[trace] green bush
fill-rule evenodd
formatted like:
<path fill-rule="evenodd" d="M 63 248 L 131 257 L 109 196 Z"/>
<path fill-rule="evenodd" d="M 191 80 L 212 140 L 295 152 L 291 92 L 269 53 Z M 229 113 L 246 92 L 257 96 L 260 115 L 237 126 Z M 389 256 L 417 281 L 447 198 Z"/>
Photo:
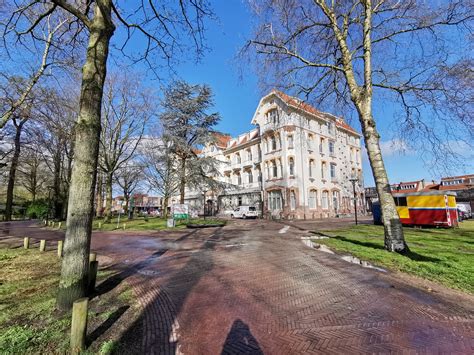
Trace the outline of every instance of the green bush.
<path fill-rule="evenodd" d="M 34 333 L 29 327 L 25 326 L 13 326 L 4 330 L 0 336 L 0 353 L 5 354 L 12 354 L 10 353 L 18 354 L 25 353 L 28 348 L 30 340 L 33 338 Z"/>
<path fill-rule="evenodd" d="M 38 200 L 29 204 L 26 211 L 26 215 L 30 218 L 35 219 L 39 218 L 42 219 L 47 217 L 49 207 L 47 201 L 43 200 Z"/>

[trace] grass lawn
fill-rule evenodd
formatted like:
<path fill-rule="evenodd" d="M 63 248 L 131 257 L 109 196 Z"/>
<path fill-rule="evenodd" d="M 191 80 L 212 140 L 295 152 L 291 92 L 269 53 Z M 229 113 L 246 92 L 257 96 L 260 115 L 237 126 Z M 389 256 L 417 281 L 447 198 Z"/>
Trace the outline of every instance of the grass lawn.
<path fill-rule="evenodd" d="M 164 230 L 168 229 L 167 224 L 167 220 L 162 218 L 152 217 L 147 218 L 141 217 L 135 217 L 132 221 L 122 217 L 118 223 L 118 217 L 114 217 L 110 223 L 104 223 L 102 219 L 94 219 L 93 224 L 93 230 L 111 231 L 123 229 L 124 223 L 126 230 L 142 231 L 145 230 Z M 227 221 L 214 218 L 195 218 L 193 219 L 176 221 L 176 228 L 181 229 L 186 228 L 187 224 L 194 224 L 203 225 L 214 224 L 225 225 Z M 66 224 L 64 221 L 61 228 L 65 230 L 66 228 Z"/>
<path fill-rule="evenodd" d="M 61 354 L 66 353 L 69 346 L 70 318 L 70 313 L 61 314 L 55 310 L 55 298 L 59 281 L 60 263 L 54 251 L 41 253 L 37 250 L 11 249 L 0 249 L 0 354 Z M 88 325 L 89 333 L 108 318 L 108 313 L 128 307 L 131 313 L 136 312 L 130 296 L 131 289 L 124 283 L 112 291 L 92 300 L 89 307 L 89 318 Z M 119 346 L 115 339 L 107 338 L 106 334 L 101 338 L 97 337 L 87 352 L 106 354 Z M 111 272 L 98 272 L 98 283 L 109 276 Z M 134 318 L 129 314 L 127 318 Z"/>
<path fill-rule="evenodd" d="M 404 228 L 406 241 L 410 249 L 410 253 L 406 256 L 395 253 L 389 253 L 384 250 L 383 226 L 363 225 L 349 227 L 345 229 L 326 231 L 320 231 L 333 238 L 317 240 L 317 243 L 324 244 L 336 251 L 349 253 L 363 260 L 367 260 L 379 266 L 408 273 L 441 283 L 449 287 L 455 288 L 469 293 L 474 294 L 474 221 L 463 221 L 458 229 L 424 229 Z"/>

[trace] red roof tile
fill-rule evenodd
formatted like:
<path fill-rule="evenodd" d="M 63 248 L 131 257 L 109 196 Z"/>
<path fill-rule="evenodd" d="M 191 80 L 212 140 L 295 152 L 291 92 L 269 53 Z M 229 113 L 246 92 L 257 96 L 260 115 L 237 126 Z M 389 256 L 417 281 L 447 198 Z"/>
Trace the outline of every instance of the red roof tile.
<path fill-rule="evenodd" d="M 320 111 L 316 109 L 312 106 L 294 97 L 292 97 L 278 90 L 274 89 L 272 92 L 276 94 L 279 97 L 286 103 L 291 106 L 301 109 L 313 115 L 319 116 L 324 119 L 328 114 Z M 359 133 L 349 125 L 345 122 L 343 118 L 336 118 L 336 126 L 340 127 L 353 133 L 359 135 Z"/>

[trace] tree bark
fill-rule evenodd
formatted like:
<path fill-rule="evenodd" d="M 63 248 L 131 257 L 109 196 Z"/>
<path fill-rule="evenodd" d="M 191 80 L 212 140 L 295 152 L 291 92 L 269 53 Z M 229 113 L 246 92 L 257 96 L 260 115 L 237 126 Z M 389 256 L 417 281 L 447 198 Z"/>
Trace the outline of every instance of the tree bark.
<path fill-rule="evenodd" d="M 181 172 L 180 181 L 180 204 L 184 204 L 185 198 L 186 177 L 186 160 L 187 159 L 183 158 L 181 160 L 181 165 L 180 170 L 181 168 L 180 174 Z"/>
<path fill-rule="evenodd" d="M 62 215 L 61 192 L 61 151 L 58 149 L 56 153 L 54 154 L 53 159 L 54 170 L 53 175 L 54 175 L 53 188 L 53 192 L 54 196 L 53 197 L 54 219 L 62 219 Z"/>
<path fill-rule="evenodd" d="M 104 213 L 105 215 L 104 223 L 108 223 L 111 221 L 112 215 L 112 200 L 113 196 L 112 195 L 113 175 L 112 173 L 107 173 L 105 181 L 106 202 L 105 211 Z"/>
<path fill-rule="evenodd" d="M 94 13 L 94 18 L 89 29 L 89 39 L 86 60 L 82 70 L 82 81 L 78 122 L 75 128 L 74 163 L 72 171 L 68 205 L 67 226 L 57 304 L 60 309 L 66 310 L 71 308 L 74 301 L 87 295 L 90 242 L 94 209 L 94 197 L 98 157 L 99 142 L 101 127 L 101 107 L 109 45 L 110 39 L 115 29 L 111 17 L 111 0 L 96 1 Z"/>
<path fill-rule="evenodd" d="M 96 217 L 102 217 L 103 197 L 103 177 L 101 173 L 99 171 L 97 180 L 96 197 Z"/>
<path fill-rule="evenodd" d="M 21 135 L 23 126 L 27 119 L 23 119 L 17 124 L 15 124 L 16 129 L 15 133 L 14 144 L 14 153 L 12 157 L 9 173 L 8 180 L 6 199 L 5 217 L 5 221 L 11 221 L 12 217 L 13 207 L 13 195 L 14 191 L 15 179 L 21 148 Z"/>
<path fill-rule="evenodd" d="M 404 235 L 403 230 L 390 188 L 388 177 L 386 172 L 379 143 L 379 135 L 376 129 L 375 121 L 373 119 L 370 110 L 366 108 L 365 112 L 359 111 L 359 115 L 369 160 L 371 166 L 376 187 L 380 202 L 385 235 L 385 248 L 390 251 L 397 252 L 408 252 L 408 247 L 404 240 Z"/>

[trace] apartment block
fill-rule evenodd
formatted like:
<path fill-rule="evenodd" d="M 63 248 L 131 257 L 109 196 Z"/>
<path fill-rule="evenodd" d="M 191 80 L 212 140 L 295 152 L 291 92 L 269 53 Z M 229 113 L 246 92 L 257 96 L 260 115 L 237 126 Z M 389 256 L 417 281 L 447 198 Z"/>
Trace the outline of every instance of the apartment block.
<path fill-rule="evenodd" d="M 243 205 L 256 206 L 266 217 L 294 219 L 304 219 L 322 218 L 353 213 L 354 209 L 354 197 L 352 179 L 358 179 L 355 186 L 357 203 L 361 208 L 364 204 L 364 197 L 361 156 L 360 135 L 341 118 L 322 112 L 303 102 L 279 91 L 274 90 L 261 99 L 251 122 L 256 128 L 235 138 L 225 135 L 216 135 L 216 142 L 204 148 L 202 154 L 212 156 L 220 162 L 218 179 L 222 182 L 224 187 L 218 191 L 193 192 L 188 190 L 186 198 L 192 207 L 199 209 L 205 203 L 207 210 L 221 212 Z"/>

